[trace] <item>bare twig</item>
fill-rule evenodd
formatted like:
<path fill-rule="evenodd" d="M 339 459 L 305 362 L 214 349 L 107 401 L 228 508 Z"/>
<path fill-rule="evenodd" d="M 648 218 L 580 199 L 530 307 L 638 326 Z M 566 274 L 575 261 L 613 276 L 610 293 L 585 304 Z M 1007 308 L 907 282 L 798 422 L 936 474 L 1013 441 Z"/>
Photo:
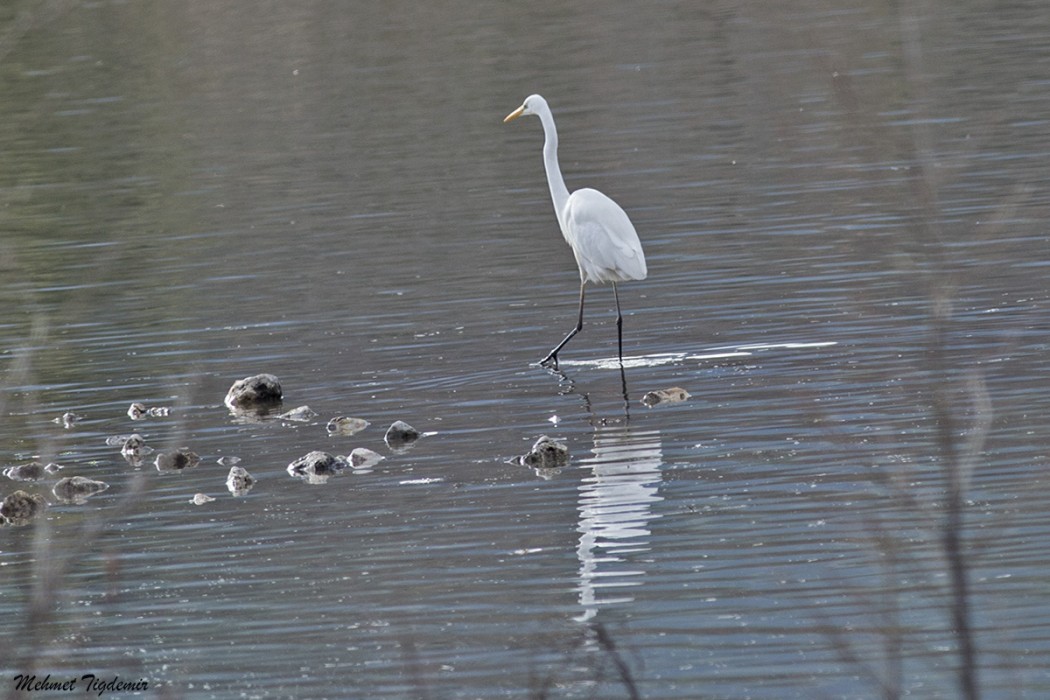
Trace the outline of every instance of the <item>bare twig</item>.
<path fill-rule="evenodd" d="M 957 424 L 950 394 L 949 360 L 947 354 L 951 316 L 951 285 L 945 275 L 943 236 L 937 223 L 940 209 L 938 198 L 940 185 L 933 157 L 934 149 L 922 98 L 929 94 L 923 60 L 920 19 L 914 12 L 926 10 L 925 3 L 899 3 L 898 10 L 906 83 L 911 95 L 916 117 L 910 120 L 916 167 L 912 183 L 923 213 L 919 222 L 926 254 L 933 260 L 928 275 L 930 307 L 930 330 L 927 348 L 929 391 L 935 425 L 935 439 L 946 486 L 941 540 L 950 582 L 952 627 L 958 647 L 957 679 L 961 697 L 970 700 L 979 698 L 977 650 L 972 626 L 969 581 L 969 566 L 964 538 L 965 495 L 976 457 L 987 433 L 991 413 L 986 392 L 980 391 L 976 395 L 978 421 L 962 451 L 958 446 L 956 434 Z"/>

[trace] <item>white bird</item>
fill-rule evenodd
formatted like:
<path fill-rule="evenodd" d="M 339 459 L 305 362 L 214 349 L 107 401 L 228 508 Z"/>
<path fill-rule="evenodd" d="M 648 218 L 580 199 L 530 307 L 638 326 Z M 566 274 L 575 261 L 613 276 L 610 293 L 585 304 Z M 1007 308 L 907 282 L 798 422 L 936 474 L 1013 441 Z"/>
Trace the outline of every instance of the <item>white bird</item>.
<path fill-rule="evenodd" d="M 558 352 L 582 329 L 585 289 L 586 282 L 612 283 L 617 312 L 618 352 L 622 367 L 622 322 L 616 282 L 646 279 L 647 267 L 639 238 L 628 216 L 617 203 L 597 190 L 586 188 L 569 193 L 563 179 L 557 157 L 558 137 L 553 117 L 547 102 L 542 96 L 535 94 L 526 98 L 523 104 L 504 119 L 505 123 L 524 115 L 534 115 L 540 118 L 545 135 L 544 164 L 555 211 L 563 236 L 572 249 L 579 268 L 581 278 L 578 321 L 575 327 L 539 364 L 558 366 Z"/>

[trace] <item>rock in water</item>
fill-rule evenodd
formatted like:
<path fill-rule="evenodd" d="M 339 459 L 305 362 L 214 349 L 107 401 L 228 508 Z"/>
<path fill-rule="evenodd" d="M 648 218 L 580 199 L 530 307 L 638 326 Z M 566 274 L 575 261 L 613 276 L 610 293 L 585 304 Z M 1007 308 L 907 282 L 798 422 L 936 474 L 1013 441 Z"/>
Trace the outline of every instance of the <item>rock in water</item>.
<path fill-rule="evenodd" d="M 679 387 L 674 387 L 670 388 L 647 392 L 641 400 L 644 405 L 651 407 L 661 403 L 675 403 L 684 401 L 692 396 L 684 389 Z"/>
<path fill-rule="evenodd" d="M 276 376 L 269 374 L 260 374 L 236 381 L 229 390 L 225 399 L 225 404 L 232 410 L 256 410 L 269 408 L 281 403 L 283 396 L 281 386 Z"/>
<path fill-rule="evenodd" d="M 56 483 L 52 490 L 55 496 L 64 502 L 77 504 L 86 502 L 87 498 L 108 489 L 109 485 L 104 482 L 80 476 L 64 477 Z"/>
<path fill-rule="evenodd" d="M 235 466 L 230 469 L 226 482 L 227 487 L 231 494 L 237 497 L 247 494 L 255 484 L 255 480 L 244 468 Z"/>
<path fill-rule="evenodd" d="M 384 437 L 385 442 L 392 450 L 397 451 L 403 450 L 420 438 L 420 433 L 412 426 L 402 421 L 398 420 L 393 423 L 388 429 Z"/>
<path fill-rule="evenodd" d="M 72 412 L 66 412 L 60 417 L 54 419 L 54 422 L 61 424 L 64 428 L 69 429 L 73 427 L 76 423 L 83 418 L 79 415 Z"/>
<path fill-rule="evenodd" d="M 46 500 L 38 494 L 30 494 L 19 489 L 6 497 L 0 504 L 0 515 L 13 525 L 25 525 L 41 513 L 46 507 Z"/>
<path fill-rule="evenodd" d="M 12 480 L 19 481 L 39 481 L 47 475 L 48 471 L 46 467 L 40 463 L 35 461 L 28 463 L 9 467 L 4 470 L 2 474 Z"/>
<path fill-rule="evenodd" d="M 122 439 L 121 446 L 121 454 L 130 466 L 137 467 L 141 466 L 145 457 L 154 452 L 153 448 L 146 445 L 144 439 L 138 434 L 133 434 Z"/>
<path fill-rule="evenodd" d="M 127 412 L 128 416 L 133 420 L 141 420 L 147 417 L 166 417 L 170 415 L 171 411 L 170 407 L 147 407 L 139 401 L 131 404 Z"/>
<path fill-rule="evenodd" d="M 348 436 L 353 435 L 359 432 L 369 425 L 368 421 L 363 419 L 344 416 L 339 416 L 331 419 L 327 424 L 326 429 L 330 435 L 341 435 Z"/>
<path fill-rule="evenodd" d="M 195 453 L 184 448 L 170 453 L 162 453 L 158 454 L 155 460 L 155 465 L 158 471 L 178 471 L 197 466 L 200 461 L 200 457 Z"/>
<path fill-rule="evenodd" d="M 124 439 L 122 444 L 121 453 L 129 462 L 136 460 L 145 454 L 149 454 L 146 447 L 145 441 L 140 434 L 132 434 Z"/>
<path fill-rule="evenodd" d="M 347 459 L 351 466 L 356 469 L 361 468 L 367 468 L 372 466 L 383 460 L 383 456 L 369 449 L 360 447 L 355 449 L 348 455 Z"/>
<path fill-rule="evenodd" d="M 277 417 L 283 420 L 297 422 L 309 422 L 319 415 L 308 406 L 304 405 L 281 414 Z"/>
<path fill-rule="evenodd" d="M 321 451 L 313 451 L 291 462 L 287 468 L 288 473 L 293 476 L 304 479 L 310 483 L 324 483 L 331 476 L 338 473 L 348 465 L 345 461 L 328 453 Z"/>
<path fill-rule="evenodd" d="M 193 497 L 190 502 L 196 505 L 202 505 L 212 501 L 217 500 L 215 498 L 207 495 L 203 493 L 196 493 Z"/>
<path fill-rule="evenodd" d="M 553 469 L 565 466 L 569 460 L 569 450 L 566 446 L 545 435 L 537 439 L 529 452 L 519 458 L 519 464 L 537 469 Z"/>

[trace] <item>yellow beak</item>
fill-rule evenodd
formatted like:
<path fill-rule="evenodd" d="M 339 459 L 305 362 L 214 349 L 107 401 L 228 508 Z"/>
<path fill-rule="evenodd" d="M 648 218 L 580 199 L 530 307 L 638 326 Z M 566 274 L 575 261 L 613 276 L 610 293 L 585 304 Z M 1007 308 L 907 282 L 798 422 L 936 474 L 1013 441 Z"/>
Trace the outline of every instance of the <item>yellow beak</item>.
<path fill-rule="evenodd" d="M 502 122 L 506 123 L 513 120 L 519 117 L 523 114 L 525 108 L 524 104 L 514 111 L 506 116 Z"/>

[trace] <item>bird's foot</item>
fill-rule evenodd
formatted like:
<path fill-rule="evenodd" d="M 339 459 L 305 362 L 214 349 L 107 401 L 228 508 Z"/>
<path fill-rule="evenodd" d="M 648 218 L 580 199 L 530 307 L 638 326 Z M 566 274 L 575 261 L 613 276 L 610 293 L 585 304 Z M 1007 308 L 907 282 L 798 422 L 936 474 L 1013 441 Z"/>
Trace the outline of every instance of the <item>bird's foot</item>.
<path fill-rule="evenodd" d="M 558 366 L 557 353 L 551 353 L 539 362 L 539 365 L 557 370 Z"/>

